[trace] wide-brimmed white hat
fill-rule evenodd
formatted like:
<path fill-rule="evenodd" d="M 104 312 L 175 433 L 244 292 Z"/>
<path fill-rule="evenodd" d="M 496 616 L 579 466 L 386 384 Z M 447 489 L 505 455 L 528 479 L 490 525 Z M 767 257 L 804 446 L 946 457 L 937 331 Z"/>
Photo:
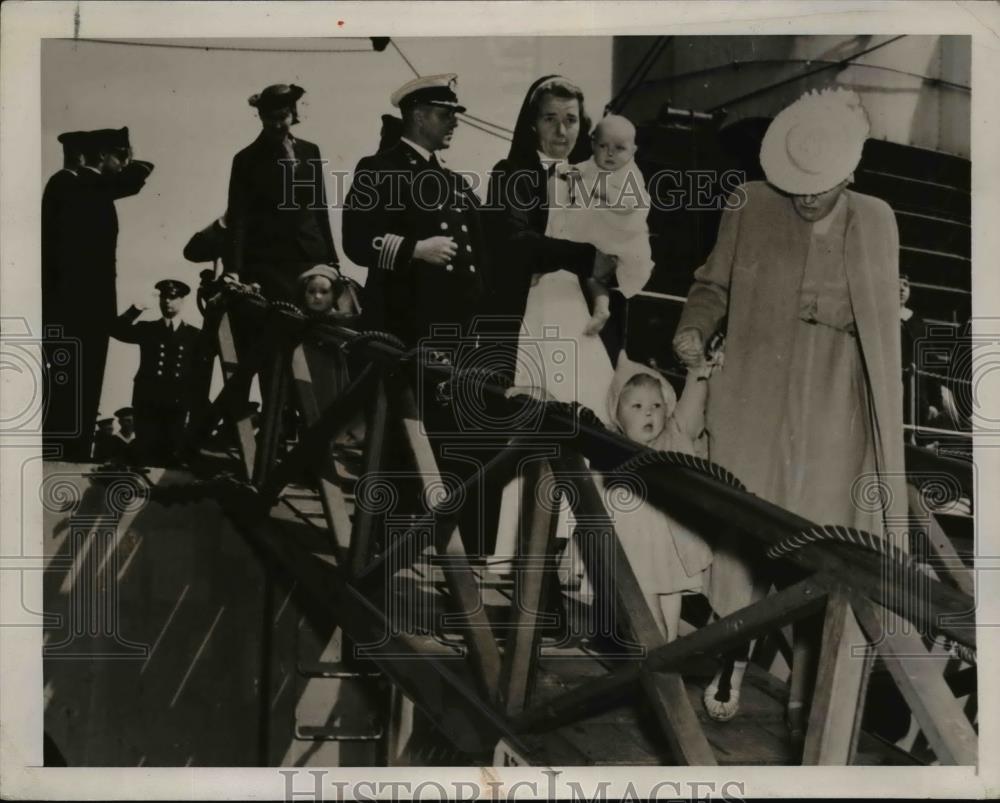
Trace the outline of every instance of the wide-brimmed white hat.
<path fill-rule="evenodd" d="M 851 176 L 860 161 L 864 144 L 870 132 L 869 120 L 858 95 L 850 90 L 838 88 L 808 92 L 779 113 L 769 126 L 761 144 L 760 163 L 769 183 L 781 190 L 795 195 L 823 193 Z"/>

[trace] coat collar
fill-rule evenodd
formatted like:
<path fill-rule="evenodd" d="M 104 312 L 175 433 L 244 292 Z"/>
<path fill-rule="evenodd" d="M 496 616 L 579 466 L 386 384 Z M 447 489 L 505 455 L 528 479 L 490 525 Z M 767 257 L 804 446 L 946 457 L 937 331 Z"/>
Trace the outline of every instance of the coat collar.
<path fill-rule="evenodd" d="M 433 154 L 432 152 L 409 139 L 405 137 L 401 137 L 399 141 L 402 145 L 414 152 L 422 158 L 424 162 L 429 162 Z"/>
<path fill-rule="evenodd" d="M 284 150 L 280 143 L 276 143 L 266 138 L 262 130 L 258 135 L 253 144 L 259 149 L 268 152 L 283 153 Z M 293 151 L 298 152 L 300 145 L 300 141 L 293 135 L 289 133 L 288 140 L 292 146 Z"/>

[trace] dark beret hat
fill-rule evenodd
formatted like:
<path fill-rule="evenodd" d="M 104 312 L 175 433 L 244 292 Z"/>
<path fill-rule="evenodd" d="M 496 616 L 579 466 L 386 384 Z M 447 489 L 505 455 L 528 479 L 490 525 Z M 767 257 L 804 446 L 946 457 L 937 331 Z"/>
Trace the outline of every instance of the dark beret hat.
<path fill-rule="evenodd" d="M 304 89 L 294 84 L 276 84 L 266 87 L 262 92 L 252 95 L 248 100 L 249 105 L 262 110 L 270 110 L 289 107 L 293 106 L 305 93 Z"/>

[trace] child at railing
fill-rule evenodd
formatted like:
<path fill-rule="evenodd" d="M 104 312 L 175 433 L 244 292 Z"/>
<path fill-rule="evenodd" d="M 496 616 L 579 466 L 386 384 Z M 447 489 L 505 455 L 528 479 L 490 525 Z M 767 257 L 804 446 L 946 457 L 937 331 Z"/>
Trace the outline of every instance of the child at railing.
<path fill-rule="evenodd" d="M 354 282 L 340 274 L 337 269 L 322 263 L 309 269 L 299 276 L 301 307 L 309 317 L 327 317 L 344 321 L 353 320 L 360 312 L 359 294 Z"/>
<path fill-rule="evenodd" d="M 308 388 L 299 388 L 306 426 L 312 425 L 319 416 L 343 391 L 350 379 L 349 364 L 341 348 L 307 337 L 293 356 L 293 360 L 302 359 L 308 369 L 308 374 L 300 367 L 295 381 L 302 383 L 302 377 L 309 375 Z M 351 326 L 358 320 L 361 312 L 360 293 L 357 284 L 330 266 L 321 263 L 298 276 L 299 299 L 300 307 L 307 317 Z M 363 439 L 363 421 L 360 415 L 337 441 L 340 445 L 351 446 Z M 307 403 L 306 399 L 315 400 L 315 404 Z"/>
<path fill-rule="evenodd" d="M 712 550 L 706 541 L 648 500 L 636 506 L 627 505 L 625 510 L 613 511 L 616 532 L 640 587 L 665 638 L 669 641 L 678 636 L 682 594 L 708 593 L 707 571 L 712 561 Z M 610 419 L 618 431 L 630 440 L 657 450 L 703 455 L 704 408 L 707 397 L 707 379 L 714 366 L 708 362 L 690 370 L 679 402 L 671 385 L 656 371 L 631 361 L 622 354 L 607 398 Z"/>

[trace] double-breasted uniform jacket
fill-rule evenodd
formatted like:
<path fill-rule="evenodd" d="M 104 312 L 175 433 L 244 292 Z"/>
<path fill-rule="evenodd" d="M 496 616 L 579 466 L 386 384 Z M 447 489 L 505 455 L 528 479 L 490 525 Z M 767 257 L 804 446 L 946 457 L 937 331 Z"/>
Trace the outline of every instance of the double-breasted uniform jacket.
<path fill-rule="evenodd" d="M 142 310 L 132 307 L 116 319 L 112 333 L 115 338 L 123 342 L 137 344 L 140 348 L 140 365 L 134 380 L 132 405 L 138 409 L 150 407 L 182 407 L 190 404 L 196 391 L 196 378 L 201 367 L 202 353 L 199 347 L 200 328 L 179 321 L 174 331 L 167 325 L 166 320 L 135 322 Z"/>
<path fill-rule="evenodd" d="M 231 235 L 230 263 L 227 268 L 241 275 L 252 264 L 312 263 L 335 263 L 337 258 L 328 216 L 324 179 L 324 166 L 318 146 L 305 140 L 290 138 L 296 164 L 287 165 L 288 155 L 282 146 L 269 141 L 263 134 L 235 155 L 233 160 L 228 193 L 227 226 Z"/>
<path fill-rule="evenodd" d="M 365 326 L 392 332 L 411 345 L 430 335 L 435 325 L 456 326 L 465 334 L 474 316 L 480 311 L 488 283 L 489 267 L 477 196 L 460 175 L 423 156 L 402 141 L 376 155 L 363 158 L 358 164 L 346 199 L 343 220 L 344 249 L 349 259 L 369 269 L 366 285 Z M 459 251 L 446 265 L 435 265 L 412 258 L 417 241 L 436 236 L 453 236 Z"/>

